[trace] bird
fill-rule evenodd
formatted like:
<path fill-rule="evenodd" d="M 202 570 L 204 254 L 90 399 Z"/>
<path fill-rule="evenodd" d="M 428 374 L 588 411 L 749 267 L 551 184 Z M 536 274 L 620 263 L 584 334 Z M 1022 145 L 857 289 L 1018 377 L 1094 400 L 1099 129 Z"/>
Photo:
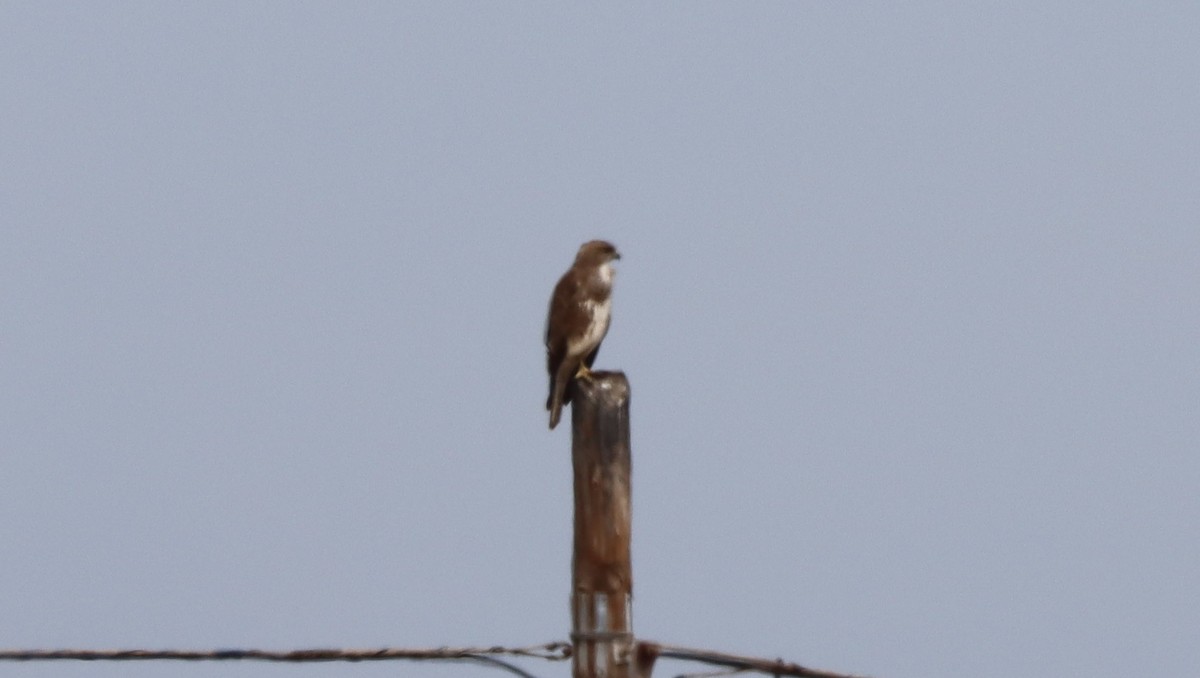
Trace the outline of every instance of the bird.
<path fill-rule="evenodd" d="M 545 329 L 545 341 L 550 390 L 545 408 L 550 412 L 549 427 L 552 431 L 560 421 L 562 407 L 571 401 L 569 384 L 573 378 L 589 379 L 594 361 L 611 322 L 611 294 L 615 270 L 612 262 L 622 257 L 613 244 L 602 240 L 592 240 L 580 246 L 573 264 L 560 278 L 551 296 Z"/>

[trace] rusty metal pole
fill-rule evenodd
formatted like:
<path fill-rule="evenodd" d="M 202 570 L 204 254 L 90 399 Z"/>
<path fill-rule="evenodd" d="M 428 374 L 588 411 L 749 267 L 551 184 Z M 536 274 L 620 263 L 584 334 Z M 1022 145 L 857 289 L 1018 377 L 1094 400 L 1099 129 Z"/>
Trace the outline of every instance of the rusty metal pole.
<path fill-rule="evenodd" d="M 631 537 L 631 468 L 629 410 L 630 387 L 622 372 L 593 372 L 591 380 L 578 380 L 573 384 L 572 425 L 572 455 L 574 474 L 574 538 L 571 610 L 572 614 L 573 678 L 637 678 L 633 665 Z"/>

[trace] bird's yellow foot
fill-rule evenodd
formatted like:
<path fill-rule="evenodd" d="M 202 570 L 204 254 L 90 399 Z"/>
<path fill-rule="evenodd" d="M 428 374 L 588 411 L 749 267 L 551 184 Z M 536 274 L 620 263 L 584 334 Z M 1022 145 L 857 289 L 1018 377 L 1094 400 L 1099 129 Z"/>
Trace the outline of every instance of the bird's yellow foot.
<path fill-rule="evenodd" d="M 592 372 L 585 364 L 581 363 L 575 375 L 575 378 L 591 382 L 593 377 Z"/>

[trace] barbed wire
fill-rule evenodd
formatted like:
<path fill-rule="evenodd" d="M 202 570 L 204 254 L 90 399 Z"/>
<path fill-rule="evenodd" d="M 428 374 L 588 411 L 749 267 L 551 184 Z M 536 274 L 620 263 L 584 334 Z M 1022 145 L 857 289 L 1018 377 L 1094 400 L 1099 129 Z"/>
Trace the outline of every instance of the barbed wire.
<path fill-rule="evenodd" d="M 110 650 L 57 649 L 53 650 L 27 649 L 0 650 L 0 661 L 17 661 L 21 662 L 69 660 L 90 661 L 137 661 L 160 660 L 195 661 L 257 661 L 282 663 L 355 662 L 400 660 L 423 661 L 471 661 L 506 670 L 523 678 L 534 678 L 530 673 L 497 657 L 511 657 L 563 661 L 572 658 L 572 647 L 568 642 L 553 642 L 544 644 L 521 647 L 444 647 L 425 649 L 394 648 L 352 649 L 307 649 L 280 651 L 252 649 L 182 650 L 119 649 Z M 815 669 L 778 659 L 774 660 L 730 654 L 721 652 L 640 641 L 635 644 L 635 661 L 642 675 L 648 675 L 655 661 L 660 658 L 691 661 L 722 667 L 727 670 L 714 675 L 728 675 L 750 671 L 778 677 L 801 678 L 862 678 L 858 676 Z"/>
<path fill-rule="evenodd" d="M 507 656 L 560 661 L 568 659 L 571 653 L 570 644 L 554 642 L 541 645 L 522 647 L 480 647 L 413 649 L 401 648 L 345 649 L 308 649 L 281 651 L 254 649 L 180 650 L 156 650 L 134 649 L 100 650 L 67 649 L 45 650 L 0 650 L 0 661 L 39 661 L 62 660 L 107 661 L 168 660 L 191 661 L 255 661 L 293 663 L 346 661 L 353 662 L 399 660 L 431 661 L 436 660 L 477 660 L 483 657 Z"/>
<path fill-rule="evenodd" d="M 749 671 L 776 676 L 784 676 L 798 678 L 863 678 L 858 676 L 815 669 L 778 659 L 774 660 L 730 654 L 721 652 L 646 642 L 639 642 L 637 646 L 638 662 L 644 665 L 652 665 L 656 659 L 663 658 L 692 661 L 723 667 L 730 670 L 717 675 L 727 675 Z"/>

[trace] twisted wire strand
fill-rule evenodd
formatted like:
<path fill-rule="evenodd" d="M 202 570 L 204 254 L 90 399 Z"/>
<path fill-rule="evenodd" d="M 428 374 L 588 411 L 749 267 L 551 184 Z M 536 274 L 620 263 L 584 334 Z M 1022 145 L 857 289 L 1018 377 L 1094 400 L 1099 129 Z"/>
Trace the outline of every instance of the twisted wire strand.
<path fill-rule="evenodd" d="M 455 648 L 447 647 L 424 649 L 396 648 L 346 649 L 325 648 L 278 651 L 255 649 L 177 650 L 118 649 L 110 650 L 58 649 L 51 650 L 25 649 L 0 650 L 0 661 L 40 661 L 63 660 L 100 661 L 174 660 L 185 661 L 255 661 L 293 663 L 346 661 L 351 662 L 396 660 L 478 660 L 482 657 L 509 656 L 561 661 L 570 657 L 570 647 L 567 643 L 554 642 L 547 644 L 513 648 L 500 646 Z"/>

